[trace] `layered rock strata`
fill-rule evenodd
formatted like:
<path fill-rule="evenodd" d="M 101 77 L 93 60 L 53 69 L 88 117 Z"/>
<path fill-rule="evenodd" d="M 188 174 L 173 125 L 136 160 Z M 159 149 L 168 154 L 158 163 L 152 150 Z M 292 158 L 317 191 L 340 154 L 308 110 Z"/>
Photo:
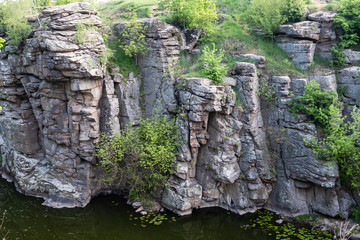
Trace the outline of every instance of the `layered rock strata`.
<path fill-rule="evenodd" d="M 289 110 L 287 104 L 292 98 L 292 94 L 300 96 L 309 80 L 317 80 L 324 89 L 336 90 L 338 85 L 344 88 L 345 113 L 349 114 L 353 106 L 359 106 L 359 67 L 352 67 L 341 70 L 336 74 L 332 73 L 301 79 L 292 79 L 287 76 L 267 76 L 259 73 L 266 63 L 265 57 L 254 55 L 239 56 L 255 59 L 256 64 L 240 62 L 236 63 L 229 77 L 224 78 L 224 85 L 215 85 L 210 79 L 198 78 L 177 79 L 174 74 L 181 44 L 178 40 L 179 30 L 175 27 L 153 19 L 143 21 L 147 28 L 145 36 L 148 50 L 146 54 L 135 56 L 141 71 L 140 75 L 121 76 L 121 69 L 113 69 L 106 75 L 100 60 L 105 49 L 103 40 L 96 29 L 102 24 L 88 3 L 74 3 L 65 6 L 46 8 L 39 17 L 32 34 L 17 48 L 7 46 L 0 59 L 0 107 L 0 135 L 1 169 L 3 176 L 14 181 L 19 191 L 29 195 L 43 197 L 46 205 L 54 207 L 66 207 L 85 206 L 93 196 L 101 193 L 121 190 L 103 185 L 94 152 L 101 134 L 113 135 L 126 125 L 137 126 L 141 117 L 150 117 L 156 112 L 175 118 L 180 130 L 181 142 L 175 171 L 159 200 L 163 206 L 181 215 L 191 214 L 193 208 L 218 206 L 240 214 L 266 208 L 288 215 L 318 213 L 331 216 L 348 215 L 353 201 L 351 193 L 341 188 L 337 163 L 317 159 L 312 150 L 305 145 L 303 139 L 311 140 L 317 133 L 315 126 L 303 115 L 294 116 Z M 309 46 L 302 54 L 309 60 L 297 62 L 307 68 L 315 50 L 313 45 L 333 36 L 322 23 L 332 21 L 324 13 L 308 21 L 282 27 L 283 40 L 291 38 L 291 44 L 284 45 L 284 49 L 297 45 L 300 49 Z M 272 101 L 266 101 L 259 96 L 259 85 L 262 81 L 259 76 L 266 79 L 275 94 Z M 79 33 L 75 27 L 80 23 L 89 27 L 85 33 Z M 116 26 L 115 35 L 119 35 L 124 23 Z"/>
<path fill-rule="evenodd" d="M 76 42 L 77 34 L 76 26 L 80 22 L 96 27 L 100 27 L 100 21 L 88 4 L 82 3 L 78 3 L 45 9 L 39 16 L 33 31 L 28 39 L 15 51 L 8 48 L 1 53 L 2 57 L 0 61 L 1 94 L 0 103 L 3 109 L 0 116 L 0 140 L 2 159 L 3 175 L 13 180 L 20 191 L 28 195 L 40 196 L 46 198 L 45 205 L 55 207 L 66 207 L 85 206 L 91 199 L 91 186 L 94 179 L 92 168 L 96 161 L 94 154 L 94 149 L 100 135 L 99 122 L 100 116 L 99 103 L 102 93 L 102 82 L 104 75 L 104 70 L 100 62 L 99 57 L 105 50 L 103 39 L 98 32 L 94 30 L 84 32 L 86 39 L 92 39 L 81 44 Z"/>
<path fill-rule="evenodd" d="M 297 66 L 304 70 L 308 70 L 310 65 L 313 61 L 315 52 L 317 52 L 320 57 L 330 60 L 332 59 L 331 48 L 336 42 L 336 36 L 335 32 L 332 28 L 332 22 L 336 14 L 328 12 L 315 12 L 317 13 L 310 14 L 307 21 L 283 25 L 279 27 L 277 39 L 279 47 L 285 51 L 293 60 Z"/>

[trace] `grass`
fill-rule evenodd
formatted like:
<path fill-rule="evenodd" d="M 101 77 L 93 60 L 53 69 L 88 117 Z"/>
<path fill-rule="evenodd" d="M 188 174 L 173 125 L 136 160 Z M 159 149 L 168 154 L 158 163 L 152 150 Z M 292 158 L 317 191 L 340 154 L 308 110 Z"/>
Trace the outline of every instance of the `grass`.
<path fill-rule="evenodd" d="M 234 66 L 235 62 L 244 61 L 252 61 L 248 59 L 239 59 L 232 56 L 236 54 L 249 53 L 263 55 L 266 59 L 266 64 L 265 73 L 272 75 L 288 75 L 292 77 L 304 77 L 304 72 L 296 66 L 283 50 L 278 47 L 275 42 L 271 39 L 253 34 L 246 24 L 242 21 L 244 10 L 249 2 L 246 0 L 219 0 L 217 5 L 219 16 L 224 20 L 215 27 L 215 33 L 202 39 L 199 43 L 201 51 L 206 46 L 211 47 L 212 43 L 215 43 L 216 48 L 225 50 L 224 62 L 230 70 Z M 131 9 L 137 12 L 139 18 L 149 17 L 157 3 L 157 0 L 116 0 L 111 2 L 102 3 L 98 6 L 99 14 L 103 21 L 104 25 L 113 25 L 126 19 L 126 14 Z M 199 60 L 201 54 L 190 54 L 183 51 L 180 55 L 179 66 L 184 77 L 194 76 L 197 77 L 202 77 L 201 69 L 203 67 Z M 109 46 L 115 54 L 111 61 L 120 67 L 125 77 L 129 72 L 139 73 L 139 70 L 134 60 L 125 56 L 124 52 L 120 48 L 118 43 L 108 43 Z"/>
<path fill-rule="evenodd" d="M 333 70 L 334 68 L 330 66 L 332 66 L 330 61 L 326 59 L 320 57 L 318 53 L 315 53 L 313 62 L 312 63 L 310 66 L 309 70 L 309 74 L 315 75 L 320 74 L 327 73 Z"/>
<path fill-rule="evenodd" d="M 110 26 L 114 24 L 119 23 L 122 21 L 127 19 L 126 14 L 127 13 L 132 10 L 136 11 L 138 18 L 150 17 L 150 16 L 153 11 L 153 6 L 157 5 L 157 0 L 117 0 L 113 1 L 105 2 L 98 3 L 97 7 L 99 14 L 99 16 L 102 20 L 104 25 Z"/>
<path fill-rule="evenodd" d="M 226 51 L 224 59 L 224 62 L 230 70 L 236 62 L 241 61 L 238 59 L 233 57 L 232 55 L 238 53 L 252 53 L 265 56 L 266 60 L 267 60 L 265 72 L 272 75 L 287 75 L 297 77 L 304 76 L 304 72 L 296 66 L 283 50 L 278 47 L 271 39 L 260 36 L 254 34 L 248 29 L 246 24 L 235 21 L 231 16 L 225 14 L 225 20 L 218 25 L 214 35 L 208 37 L 200 43 L 200 47 L 202 50 L 205 46 L 209 46 L 213 43 L 215 43 L 217 49 L 223 49 Z M 198 60 L 199 56 L 185 53 L 182 53 L 180 59 L 180 65 L 183 70 L 185 76 L 201 76 L 201 69 L 202 67 Z"/>

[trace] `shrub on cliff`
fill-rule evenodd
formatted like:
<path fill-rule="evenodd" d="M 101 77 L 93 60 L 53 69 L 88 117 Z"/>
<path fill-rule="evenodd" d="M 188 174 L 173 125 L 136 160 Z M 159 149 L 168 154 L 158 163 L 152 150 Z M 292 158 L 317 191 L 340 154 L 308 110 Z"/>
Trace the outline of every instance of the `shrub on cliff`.
<path fill-rule="evenodd" d="M 214 82 L 218 84 L 222 83 L 222 78 L 227 75 L 227 70 L 226 66 L 222 63 L 224 56 L 224 50 L 217 50 L 214 43 L 212 45 L 212 49 L 211 49 L 207 46 L 205 46 L 202 52 L 202 56 L 200 57 L 200 61 L 201 61 L 203 65 L 202 72 L 203 76 L 208 78 L 212 80 L 214 80 Z"/>
<path fill-rule="evenodd" d="M 28 36 L 31 31 L 32 26 L 27 22 L 26 15 L 31 15 L 32 7 L 33 2 L 29 0 L 3 0 L 0 4 L 0 24 L 5 28 L 7 36 L 9 37 L 9 44 L 14 45 L 18 45 L 22 40 Z"/>
<path fill-rule="evenodd" d="M 266 0 L 253 0 L 249 6 L 247 10 L 247 20 L 252 26 L 260 28 L 264 30 L 266 34 L 272 35 L 278 28 L 282 24 L 286 21 L 286 17 L 281 13 L 284 11 L 284 7 L 283 0 L 272 0 L 274 1 Z"/>
<path fill-rule="evenodd" d="M 345 175 L 350 181 L 352 187 L 360 188 L 360 111 L 355 106 L 350 116 L 352 119 L 348 122 L 345 121 L 346 117 L 334 116 L 329 122 L 331 129 L 322 140 L 317 140 L 315 139 L 311 142 L 307 142 L 313 149 L 315 153 L 328 160 L 336 160 L 339 165 L 341 174 Z"/>
<path fill-rule="evenodd" d="M 210 33 L 213 31 L 213 25 L 217 19 L 216 5 L 214 0 L 159 0 L 159 6 L 171 12 L 171 21 L 184 28 L 202 28 L 205 32 Z"/>
<path fill-rule="evenodd" d="M 316 154 L 323 159 L 336 161 L 339 165 L 341 175 L 347 177 L 353 187 L 360 187 L 360 112 L 358 108 L 354 107 L 349 121 L 345 121 L 346 117 L 340 117 L 340 109 L 336 93 L 332 91 L 327 91 L 320 88 L 320 84 L 314 81 L 311 81 L 306 85 L 304 95 L 297 97 L 289 103 L 291 112 L 305 114 L 311 118 L 318 126 L 322 127 L 324 131 L 322 136 L 315 138 L 311 141 L 304 140 L 307 146 L 311 147 Z"/>
<path fill-rule="evenodd" d="M 337 15 L 334 20 L 335 26 L 341 30 L 342 34 L 339 36 L 341 47 L 348 48 L 356 45 L 359 43 L 360 31 L 360 0 L 340 0 L 338 3 Z"/>
<path fill-rule="evenodd" d="M 147 50 L 145 39 L 145 34 L 147 30 L 147 25 L 146 27 L 144 23 L 138 21 L 137 14 L 135 11 L 131 12 L 126 16 L 130 19 L 130 20 L 128 24 L 126 24 L 120 33 L 122 40 L 121 48 L 124 50 L 126 55 L 130 57 L 136 56 L 136 55 L 140 53 L 141 54 L 145 53 Z"/>
<path fill-rule="evenodd" d="M 303 0 L 252 0 L 246 12 L 246 18 L 249 23 L 255 27 L 261 28 L 266 34 L 273 35 L 278 29 L 280 25 L 288 21 L 291 22 L 295 21 L 300 20 L 304 12 L 305 4 Z"/>
<path fill-rule="evenodd" d="M 0 37 L 0 52 L 2 48 L 5 46 L 2 44 L 5 43 L 5 39 L 4 39 Z M 0 108 L 0 110 L 3 110 Z M 0 106 L 0 107 L 2 107 Z"/>
<path fill-rule="evenodd" d="M 305 91 L 303 95 L 294 98 L 289 104 L 290 107 L 289 110 L 294 113 L 299 113 L 306 114 L 316 124 L 326 129 L 326 130 L 330 130 L 330 122 L 333 117 L 339 114 L 339 109 L 337 101 L 337 94 L 332 91 L 328 91 L 320 88 L 320 84 L 313 80 L 308 83 L 305 87 Z"/>
<path fill-rule="evenodd" d="M 140 120 L 140 125 L 136 128 L 129 126 L 125 127 L 120 133 L 113 137 L 103 136 L 100 143 L 96 146 L 96 155 L 100 160 L 100 166 L 105 172 L 105 177 L 103 181 L 111 185 L 119 187 L 128 190 L 133 200 L 143 200 L 147 198 L 150 193 L 159 191 L 163 188 L 169 176 L 173 171 L 177 153 L 178 128 L 175 124 L 175 121 L 156 114 L 153 118 Z"/>

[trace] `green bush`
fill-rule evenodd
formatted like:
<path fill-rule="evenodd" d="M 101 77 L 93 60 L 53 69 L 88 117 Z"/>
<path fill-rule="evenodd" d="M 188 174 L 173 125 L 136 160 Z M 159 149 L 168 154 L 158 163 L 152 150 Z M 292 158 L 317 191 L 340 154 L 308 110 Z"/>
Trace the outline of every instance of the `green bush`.
<path fill-rule="evenodd" d="M 106 172 L 103 181 L 111 185 L 119 186 L 128 190 L 131 197 L 135 200 L 143 200 L 147 198 L 148 194 L 161 190 L 164 186 L 170 174 L 172 175 L 177 154 L 178 129 L 174 120 L 156 114 L 152 119 L 141 119 L 139 127 L 135 128 L 128 126 L 123 129 L 119 134 L 111 138 L 105 135 L 102 137 L 101 141 L 96 148 L 96 155 L 100 160 L 100 166 Z"/>
<path fill-rule="evenodd" d="M 137 17 L 140 18 L 144 18 L 146 17 L 148 18 L 152 15 L 150 14 L 154 11 L 151 8 L 146 6 L 147 7 L 141 7 L 137 9 L 136 8 Z"/>
<path fill-rule="evenodd" d="M 359 43 L 360 29 L 360 0 L 339 0 L 338 5 L 337 14 L 334 20 L 335 26 L 342 30 L 342 35 L 339 37 L 340 41 L 341 47 L 348 48 L 356 45 Z"/>
<path fill-rule="evenodd" d="M 6 34 L 9 38 L 9 45 L 17 45 L 25 38 L 30 34 L 32 27 L 27 21 L 26 16 L 32 14 L 32 7 L 33 2 L 29 0 L 3 0 L 0 4 L 0 23 L 4 26 L 6 30 Z"/>
<path fill-rule="evenodd" d="M 277 31 L 278 27 L 286 21 L 286 17 L 282 14 L 284 10 L 284 5 L 283 0 L 272 0 L 274 1 L 266 0 L 252 0 L 252 1 L 246 13 L 248 22 L 253 26 L 260 28 L 264 30 L 266 34 L 273 35 L 275 31 Z"/>
<path fill-rule="evenodd" d="M 77 2 L 81 2 L 81 0 L 56 0 L 55 3 L 55 5 L 59 6 L 61 5 L 65 5 L 71 3 Z"/>
<path fill-rule="evenodd" d="M 33 0 L 33 2 L 34 6 L 39 7 L 51 6 L 51 0 Z"/>
<path fill-rule="evenodd" d="M 335 66 L 340 67 L 344 65 L 346 61 L 346 57 L 345 56 L 343 46 L 342 48 L 341 44 L 335 44 L 331 49 L 331 51 L 333 59 L 331 62 L 333 66 Z"/>
<path fill-rule="evenodd" d="M 286 18 L 286 21 L 289 22 L 296 22 L 301 20 L 302 19 L 305 12 L 305 1 L 303 0 L 286 0 L 285 3 L 285 5 L 283 13 Z"/>
<path fill-rule="evenodd" d="M 215 4 L 214 0 L 159 0 L 159 6 L 171 12 L 171 17 L 172 21 L 176 23 L 180 26 L 184 28 L 200 28 L 209 33 L 213 33 L 213 26 L 217 18 L 216 4 Z"/>
<path fill-rule="evenodd" d="M 344 117 L 342 118 L 337 115 L 339 111 L 333 107 L 334 117 L 329 121 L 330 129 L 323 140 L 313 140 L 312 142 L 308 142 L 308 145 L 312 147 L 315 153 L 320 155 L 323 158 L 330 160 L 336 160 L 338 163 L 340 168 L 340 172 L 346 176 L 350 181 L 352 187 L 360 187 L 360 111 L 355 106 L 351 114 L 351 121 L 346 122 Z"/>
<path fill-rule="evenodd" d="M 224 51 L 222 50 L 217 50 L 214 43 L 213 42 L 212 49 L 211 49 L 207 46 L 205 46 L 202 52 L 202 56 L 200 57 L 200 61 L 201 61 L 203 65 L 202 72 L 203 76 L 208 78 L 214 80 L 214 82 L 218 84 L 222 83 L 222 78 L 227 75 L 227 70 L 226 66 L 222 63 L 224 56 Z"/>
<path fill-rule="evenodd" d="M 273 101 L 277 99 L 277 95 L 272 85 L 271 86 L 266 78 L 260 78 L 259 87 L 258 91 L 257 92 L 258 96 L 262 97 L 264 99 L 269 102 Z"/>
<path fill-rule="evenodd" d="M 303 95 L 294 98 L 289 104 L 290 108 L 289 107 L 290 112 L 295 113 L 299 113 L 306 114 L 317 125 L 325 128 L 325 130 L 329 130 L 330 124 L 330 120 L 339 113 L 339 109 L 337 101 L 337 94 L 333 91 L 327 91 L 320 88 L 320 84 L 313 80 L 308 83 L 305 87 L 305 91 Z"/>
<path fill-rule="evenodd" d="M 321 159 L 325 159 L 331 161 L 337 161 L 340 169 L 340 175 L 349 179 L 352 186 L 355 187 L 360 187 L 360 111 L 355 106 L 351 114 L 351 119 L 349 121 L 345 121 L 347 117 L 340 117 L 340 107 L 336 98 L 337 94 L 335 92 L 331 91 L 322 90 L 318 82 L 312 81 L 305 86 L 305 91 L 303 95 L 295 98 L 289 103 L 291 112 L 296 113 L 302 113 L 312 118 L 315 123 L 324 128 L 324 133 L 322 138 L 315 138 L 311 141 L 304 140 L 307 146 L 311 147 L 316 155 L 317 154 Z"/>
<path fill-rule="evenodd" d="M 288 21 L 293 22 L 301 19 L 304 13 L 305 4 L 303 0 L 252 0 L 246 12 L 245 17 L 252 26 L 260 28 L 264 30 L 266 34 L 273 35 L 278 29 L 280 25 Z"/>
<path fill-rule="evenodd" d="M 145 33 L 147 29 L 147 28 L 144 24 L 144 23 L 138 21 L 137 15 L 136 12 L 130 12 L 128 18 L 129 16 L 130 20 L 129 23 L 125 25 L 120 34 L 123 40 L 123 42 L 121 46 L 125 52 L 126 55 L 130 57 L 136 56 L 136 54 L 141 53 L 145 53 L 147 49 L 145 39 Z"/>

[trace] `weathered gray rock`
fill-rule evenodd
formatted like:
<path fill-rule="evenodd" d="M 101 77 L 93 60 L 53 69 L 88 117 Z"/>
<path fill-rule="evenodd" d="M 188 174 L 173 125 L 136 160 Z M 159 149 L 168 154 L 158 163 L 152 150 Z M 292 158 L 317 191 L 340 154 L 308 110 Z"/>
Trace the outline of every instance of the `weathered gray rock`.
<path fill-rule="evenodd" d="M 281 25 L 278 30 L 278 33 L 286 35 L 288 37 L 307 39 L 311 40 L 316 41 L 320 39 L 321 25 L 320 23 L 311 21 L 304 21 L 302 22 L 301 22 L 290 24 Z"/>
<path fill-rule="evenodd" d="M 140 79 L 136 78 L 131 73 L 127 81 L 122 81 L 119 83 L 115 83 L 115 91 L 117 95 L 119 104 L 119 110 L 120 108 L 119 115 L 120 123 L 122 128 L 129 124 L 132 126 L 137 126 L 139 123 L 142 115 L 140 105 L 140 86 L 141 84 Z"/>
<path fill-rule="evenodd" d="M 180 32 L 181 40 L 181 44 L 180 49 L 183 50 L 190 52 L 192 52 L 198 41 L 201 35 L 202 31 L 201 29 L 196 28 L 192 29 L 186 29 Z"/>
<path fill-rule="evenodd" d="M 328 42 L 321 42 L 316 45 L 316 53 L 318 53 L 320 57 L 326 59 L 330 61 L 334 59 L 333 58 L 332 54 L 331 49 L 336 43 L 335 41 L 332 41 Z"/>
<path fill-rule="evenodd" d="M 167 208 L 180 215 L 186 215 L 191 214 L 193 208 L 196 208 L 200 206 L 202 193 L 202 189 L 201 185 L 197 184 L 196 181 L 190 180 L 183 181 L 170 183 L 170 186 L 166 187 L 162 199 L 162 204 Z"/>
<path fill-rule="evenodd" d="M 215 85 L 210 79 L 198 78 L 175 79 L 174 72 L 180 47 L 177 28 L 155 20 L 146 20 L 147 29 L 146 38 L 149 50 L 147 54 L 136 57 L 143 76 L 121 76 L 119 68 L 111 70 L 109 75 L 105 75 L 103 67 L 99 60 L 105 49 L 101 36 L 95 31 L 88 31 L 86 41 L 82 44 L 75 42 L 76 26 L 80 21 L 95 27 L 100 27 L 100 21 L 86 3 L 75 3 L 64 6 L 48 8 L 43 11 L 31 37 L 17 48 L 6 46 L 0 57 L 0 115 L 0 153 L 3 159 L 0 170 L 4 176 L 14 181 L 19 191 L 29 195 L 43 197 L 46 205 L 54 207 L 68 207 L 85 206 L 94 195 L 121 189 L 106 187 L 100 180 L 103 173 L 96 167 L 97 161 L 94 157 L 95 145 L 99 142 L 101 132 L 112 136 L 128 124 L 136 127 L 144 109 L 146 118 L 158 111 L 175 119 L 181 135 L 181 142 L 174 172 L 164 190 L 157 196 L 163 206 L 181 215 L 191 214 L 193 208 L 217 206 L 239 214 L 244 214 L 264 207 L 288 215 L 319 213 L 331 216 L 348 216 L 353 199 L 351 195 L 339 187 L 338 165 L 317 159 L 312 150 L 304 144 L 303 139 L 311 140 L 317 134 L 315 126 L 304 115 L 289 113 L 288 104 L 293 94 L 301 96 L 308 81 L 314 79 L 327 89 L 336 90 L 336 79 L 333 73 L 301 79 L 291 79 L 287 76 L 265 76 L 275 94 L 268 102 L 259 95 L 259 81 L 257 68 L 264 68 L 266 58 L 255 55 L 242 55 L 253 59 L 254 63 L 237 62 L 231 72 L 231 77 L 224 77 L 224 85 Z M 279 45 L 283 47 L 299 66 L 306 69 L 312 61 L 315 42 L 330 43 L 333 39 L 331 33 L 323 31 L 332 21 L 321 15 L 315 22 L 305 22 L 282 27 L 287 37 L 280 39 Z M 349 113 L 349 108 L 359 104 L 359 66 L 340 70 L 337 76 L 340 87 L 345 86 L 344 99 L 346 104 L 345 113 Z M 188 46 L 196 44 L 198 34 L 195 34 Z M 117 26 L 117 34 L 126 23 Z M 155 203 L 153 207 L 160 211 L 161 206 Z M 142 213 L 149 210 L 139 206 Z"/>
<path fill-rule="evenodd" d="M 279 76 L 271 79 L 273 85 L 278 97 L 277 101 L 273 103 L 275 111 L 263 111 L 267 133 L 271 137 L 270 147 L 273 157 L 279 159 L 276 162 L 277 182 L 274 186 L 267 203 L 266 208 L 288 215 L 298 215 L 316 212 L 336 217 L 339 213 L 339 200 L 336 194 L 336 183 L 339 177 L 338 168 L 335 162 L 329 163 L 328 161 L 318 160 L 314 154 L 312 149 L 306 146 L 303 139 L 310 141 L 316 134 L 316 127 L 311 123 L 309 123 L 305 116 L 299 115 L 295 117 L 294 114 L 289 112 L 287 102 L 291 100 L 291 91 L 294 91 L 296 96 L 302 94 L 301 88 L 305 87 L 307 79 L 297 79 L 293 80 L 288 77 Z M 310 77 L 310 79 L 315 78 L 327 88 L 332 89 L 336 84 L 333 80 L 335 79 L 333 75 L 323 76 Z"/>
<path fill-rule="evenodd" d="M 309 81 L 314 80 L 319 83 L 321 88 L 326 90 L 329 91 L 337 92 L 337 81 L 336 76 L 334 73 L 330 72 L 328 74 L 322 75 L 310 75 L 309 77 Z"/>
<path fill-rule="evenodd" d="M 349 117 L 351 112 L 352 112 L 354 106 L 360 107 L 360 94 L 359 96 L 360 88 L 360 67 L 354 66 L 355 67 L 351 67 L 343 69 L 339 71 L 338 70 L 337 78 L 339 87 L 343 88 L 344 91 L 343 96 L 344 97 L 343 101 L 345 104 L 344 110 L 344 114 L 345 114 Z"/>
<path fill-rule="evenodd" d="M 175 90 L 173 74 L 175 69 L 176 60 L 180 50 L 179 42 L 176 37 L 179 31 L 176 27 L 157 20 L 152 19 L 144 21 L 144 25 L 147 26 L 146 37 L 146 41 L 148 50 L 147 54 L 139 55 L 137 57 L 137 62 L 141 68 L 142 76 L 142 89 L 144 92 L 143 96 L 145 103 L 145 117 L 149 117 L 157 111 L 166 113 L 167 114 L 177 112 L 177 102 L 175 96 Z M 116 34 L 119 35 L 119 34 L 126 23 L 116 25 Z"/>
<path fill-rule="evenodd" d="M 240 60 L 250 59 L 250 60 L 254 61 L 255 65 L 260 69 L 265 68 L 266 60 L 267 59 L 263 56 L 252 54 L 236 54 L 238 55 L 233 55 L 233 57 L 238 58 Z"/>
<path fill-rule="evenodd" d="M 344 53 L 346 59 L 346 63 L 351 64 L 353 64 L 360 63 L 360 51 L 354 51 L 350 49 L 346 49 L 345 48 Z"/>
<path fill-rule="evenodd" d="M 94 155 L 95 145 L 98 141 L 100 133 L 99 114 L 98 108 L 100 98 L 102 94 L 102 80 L 104 76 L 104 70 L 99 61 L 99 55 L 106 49 L 100 34 L 95 31 L 86 32 L 90 40 L 95 38 L 95 42 L 86 42 L 82 45 L 75 42 L 76 26 L 80 21 L 86 21 L 100 27 L 100 20 L 90 8 L 90 4 L 84 3 L 75 3 L 68 5 L 48 8 L 43 11 L 38 20 L 37 25 L 47 24 L 47 31 L 40 27 L 34 30 L 32 37 L 26 40 L 18 55 L 14 55 L 8 52 L 0 65 L 3 91 L 3 97 L 0 104 L 6 107 L 1 120 L 0 126 L 2 139 L 7 135 L 1 147 L 5 172 L 15 183 L 19 190 L 29 195 L 42 197 L 47 200 L 43 204 L 54 207 L 67 207 L 84 206 L 90 201 L 92 193 L 92 180 L 90 176 L 95 159 Z"/>
<path fill-rule="evenodd" d="M 296 65 L 302 69 L 307 71 L 309 67 L 313 60 L 315 51 L 316 44 L 311 41 L 305 40 L 299 40 L 287 38 L 279 38 L 278 41 L 277 45 L 287 53 L 289 57 L 291 57 Z"/>
<path fill-rule="evenodd" d="M 336 15 L 337 14 L 333 12 L 321 11 L 317 11 L 319 12 L 315 12 L 309 15 L 308 14 L 308 19 L 313 21 L 322 22 L 332 22 Z"/>

